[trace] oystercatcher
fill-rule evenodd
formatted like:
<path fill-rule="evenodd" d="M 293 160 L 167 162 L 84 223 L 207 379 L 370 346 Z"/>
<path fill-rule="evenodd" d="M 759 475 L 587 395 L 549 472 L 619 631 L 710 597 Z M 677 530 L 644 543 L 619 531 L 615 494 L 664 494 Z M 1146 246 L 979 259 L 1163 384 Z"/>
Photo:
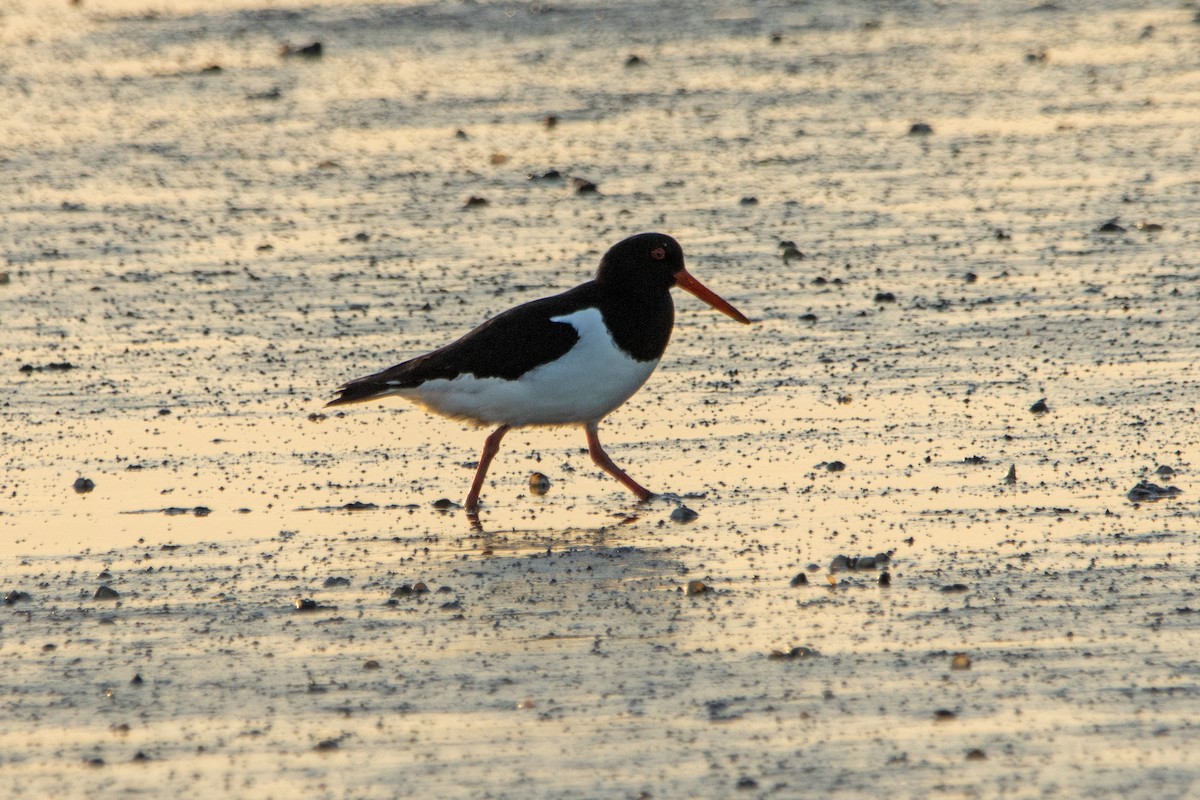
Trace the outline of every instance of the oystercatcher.
<path fill-rule="evenodd" d="M 526 426 L 583 425 L 592 461 L 644 501 L 654 496 L 615 464 L 599 444 L 598 423 L 635 393 L 658 365 L 672 332 L 674 311 L 669 289 L 678 286 L 740 323 L 750 322 L 743 314 L 687 273 L 680 245 L 668 235 L 644 232 L 617 243 L 603 256 L 594 279 L 558 295 L 525 303 L 498 315 L 447 346 L 363 378 L 345 383 L 329 407 L 393 396 L 402 397 L 438 414 L 483 425 L 498 425 L 487 439 L 464 507 L 474 515 L 485 477 L 503 436 L 511 429 Z"/>

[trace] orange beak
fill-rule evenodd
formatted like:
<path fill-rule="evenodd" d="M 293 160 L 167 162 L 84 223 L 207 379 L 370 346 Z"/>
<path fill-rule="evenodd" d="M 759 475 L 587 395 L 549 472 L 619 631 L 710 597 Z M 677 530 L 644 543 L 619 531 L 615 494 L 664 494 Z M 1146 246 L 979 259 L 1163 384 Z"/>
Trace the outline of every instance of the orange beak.
<path fill-rule="evenodd" d="M 748 318 L 726 301 L 703 285 L 686 270 L 681 268 L 675 275 L 675 285 L 693 295 L 718 311 L 739 322 L 746 324 L 751 323 Z"/>

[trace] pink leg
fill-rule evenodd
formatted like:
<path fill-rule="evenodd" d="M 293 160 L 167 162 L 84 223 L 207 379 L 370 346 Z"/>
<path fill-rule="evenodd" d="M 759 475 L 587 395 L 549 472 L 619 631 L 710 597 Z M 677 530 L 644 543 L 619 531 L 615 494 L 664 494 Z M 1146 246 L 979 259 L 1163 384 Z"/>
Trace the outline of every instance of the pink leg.
<path fill-rule="evenodd" d="M 467 513 L 476 513 L 478 506 L 478 501 L 487 472 L 492 461 L 499 449 L 501 440 L 511 427 L 507 425 L 502 425 L 486 438 L 485 446 L 481 455 L 472 486 L 465 501 L 465 505 Z"/>
<path fill-rule="evenodd" d="M 598 423 L 590 422 L 585 425 L 589 452 L 594 463 L 615 478 L 638 497 L 642 502 L 651 498 L 655 495 L 640 485 L 614 463 L 603 449 L 599 441 L 597 432 Z"/>

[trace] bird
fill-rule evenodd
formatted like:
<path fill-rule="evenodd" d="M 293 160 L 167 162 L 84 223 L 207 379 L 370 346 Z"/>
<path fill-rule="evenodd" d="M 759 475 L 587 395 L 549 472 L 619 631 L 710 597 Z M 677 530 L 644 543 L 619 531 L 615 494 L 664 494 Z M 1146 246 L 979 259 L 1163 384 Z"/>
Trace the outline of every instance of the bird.
<path fill-rule="evenodd" d="M 751 320 L 687 272 L 681 246 L 673 237 L 660 233 L 639 233 L 614 244 L 602 257 L 594 278 L 562 293 L 524 303 L 503 312 L 445 346 L 370 375 L 344 383 L 326 408 L 397 396 L 449 418 L 495 428 L 487 438 L 465 504 L 466 513 L 476 515 L 485 477 L 506 432 L 528 426 L 582 425 L 592 461 L 644 502 L 655 496 L 614 463 L 599 442 L 598 425 L 602 419 L 626 402 L 648 379 L 664 354 L 675 322 L 671 288 L 681 288 L 737 322 L 748 324 Z"/>

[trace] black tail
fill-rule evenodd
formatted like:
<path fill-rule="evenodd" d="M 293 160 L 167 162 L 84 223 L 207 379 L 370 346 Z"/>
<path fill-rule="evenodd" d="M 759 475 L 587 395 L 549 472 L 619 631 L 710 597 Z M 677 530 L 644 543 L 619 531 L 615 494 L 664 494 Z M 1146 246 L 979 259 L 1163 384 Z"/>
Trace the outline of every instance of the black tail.
<path fill-rule="evenodd" d="M 350 382 L 338 389 L 339 396 L 327 403 L 325 407 L 344 405 L 366 401 L 383 395 L 391 390 L 395 390 L 395 386 L 369 379 L 364 379 L 357 381 Z"/>

